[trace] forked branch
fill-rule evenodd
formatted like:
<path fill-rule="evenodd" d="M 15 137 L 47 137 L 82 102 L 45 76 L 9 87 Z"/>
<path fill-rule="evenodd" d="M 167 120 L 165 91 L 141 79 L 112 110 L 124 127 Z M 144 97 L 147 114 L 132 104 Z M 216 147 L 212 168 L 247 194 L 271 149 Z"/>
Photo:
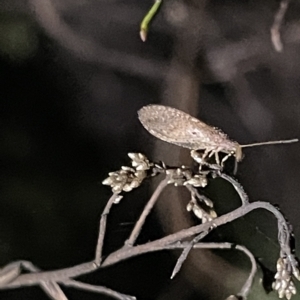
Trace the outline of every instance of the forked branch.
<path fill-rule="evenodd" d="M 281 297 L 291 298 L 291 295 L 297 293 L 292 278 L 300 279 L 298 263 L 290 244 L 292 233 L 292 228 L 279 210 L 269 203 L 258 201 L 249 204 L 248 197 L 240 184 L 234 179 L 215 168 L 203 170 L 199 168 L 196 172 L 186 166 L 170 168 L 162 164 L 151 163 L 143 154 L 130 152 L 129 156 L 132 160 L 132 167 L 123 167 L 118 171 L 109 173 L 109 176 L 103 183 L 111 186 L 114 192 L 113 196 L 109 199 L 101 216 L 98 240 L 95 257 L 93 261 L 85 263 L 69 268 L 59 270 L 43 272 L 30 262 L 22 261 L 9 264 L 0 270 L 0 289 L 10 289 L 28 286 L 39 285 L 51 299 L 66 300 L 66 296 L 61 289 L 60 285 L 81 289 L 86 291 L 106 294 L 116 299 L 129 300 L 135 300 L 134 296 L 125 295 L 105 287 L 92 285 L 74 280 L 78 276 L 90 273 L 98 269 L 110 266 L 125 260 L 143 254 L 163 250 L 183 249 L 172 276 L 180 270 L 181 266 L 192 249 L 234 249 L 242 251 L 249 257 L 252 267 L 247 280 L 236 297 L 246 298 L 250 291 L 257 268 L 253 254 L 243 246 L 226 243 L 200 243 L 203 237 L 220 226 L 233 221 L 257 209 L 263 209 L 272 213 L 278 221 L 278 240 L 280 248 L 280 254 L 277 264 L 277 271 L 273 287 Z M 203 223 L 150 242 L 140 245 L 134 245 L 148 216 L 163 190 L 169 184 L 186 187 L 190 191 L 191 197 L 187 209 L 193 212 Z M 122 199 L 121 192 L 128 191 L 138 187 L 144 179 L 163 173 L 166 177 L 160 182 L 144 209 L 132 232 L 122 248 L 110 254 L 103 261 L 102 256 L 103 243 L 106 230 L 107 218 L 114 205 Z M 236 209 L 226 214 L 218 216 L 214 209 L 212 200 L 201 194 L 201 190 L 208 184 L 208 177 L 213 178 L 220 177 L 232 184 L 241 198 L 242 205 Z M 20 274 L 24 270 L 30 274 Z M 192 242 L 184 241 L 192 238 Z"/>

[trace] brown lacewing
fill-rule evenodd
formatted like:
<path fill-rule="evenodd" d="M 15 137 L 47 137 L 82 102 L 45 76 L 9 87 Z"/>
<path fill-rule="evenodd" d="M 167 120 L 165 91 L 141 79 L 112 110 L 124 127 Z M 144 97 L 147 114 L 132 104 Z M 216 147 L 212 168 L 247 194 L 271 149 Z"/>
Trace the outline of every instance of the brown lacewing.
<path fill-rule="evenodd" d="M 260 145 L 289 143 L 298 142 L 298 139 L 274 141 L 241 145 L 237 142 L 230 140 L 227 135 L 217 128 L 210 126 L 184 112 L 174 108 L 161 105 L 149 105 L 141 108 L 138 112 L 139 119 L 146 130 L 156 137 L 164 141 L 186 148 L 194 150 L 205 150 L 202 157 L 203 161 L 205 157 L 215 155 L 216 161 L 220 166 L 220 162 L 218 154 L 220 152 L 227 154 L 221 161 L 222 166 L 224 162 L 229 156 L 235 156 L 237 162 L 242 161 L 242 148 L 256 146 Z"/>

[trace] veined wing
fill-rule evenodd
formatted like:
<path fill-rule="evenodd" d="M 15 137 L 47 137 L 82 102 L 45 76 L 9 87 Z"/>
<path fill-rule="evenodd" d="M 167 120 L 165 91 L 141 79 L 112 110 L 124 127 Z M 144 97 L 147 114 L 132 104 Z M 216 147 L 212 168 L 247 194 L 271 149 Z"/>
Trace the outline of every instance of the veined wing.
<path fill-rule="evenodd" d="M 142 124 L 151 134 L 160 139 L 189 149 L 204 149 L 216 147 L 225 140 L 228 141 L 227 136 L 222 132 L 179 110 L 170 107 L 159 105 L 148 105 L 138 111 L 139 119 Z"/>

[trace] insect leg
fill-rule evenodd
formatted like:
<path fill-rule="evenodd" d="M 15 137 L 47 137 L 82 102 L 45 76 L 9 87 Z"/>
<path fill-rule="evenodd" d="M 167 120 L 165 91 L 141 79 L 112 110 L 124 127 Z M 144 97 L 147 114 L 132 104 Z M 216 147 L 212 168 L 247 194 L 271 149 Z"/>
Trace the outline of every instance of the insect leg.
<path fill-rule="evenodd" d="M 218 153 L 220 152 L 216 150 L 214 151 L 215 157 L 215 158 L 217 165 L 220 165 L 220 159 Z"/>
<path fill-rule="evenodd" d="M 195 150 L 191 150 L 191 156 L 194 160 L 196 162 L 199 164 L 199 170 L 200 172 L 203 165 L 207 166 L 211 169 L 216 170 L 220 170 L 221 166 L 216 164 L 211 164 L 203 160 L 203 153 L 202 155 Z"/>
<path fill-rule="evenodd" d="M 224 166 L 224 162 L 231 156 L 233 155 L 230 153 L 228 154 L 222 159 L 221 164 L 222 168 Z"/>
<path fill-rule="evenodd" d="M 210 152 L 208 157 L 210 158 L 211 157 L 214 155 L 215 155 L 215 160 L 218 166 L 219 165 L 220 167 L 220 161 L 219 157 L 218 152 L 222 150 L 218 148 L 216 149 L 210 149 L 209 152 Z"/>
<path fill-rule="evenodd" d="M 209 148 L 205 149 L 205 150 L 202 156 L 202 160 L 204 161 L 207 156 L 210 157 L 211 152 L 210 154 L 211 150 L 212 149 L 207 149 Z"/>
<path fill-rule="evenodd" d="M 205 151 L 206 156 L 207 156 L 207 154 L 210 159 L 214 154 L 215 156 L 215 160 L 217 165 L 220 166 L 222 165 L 220 165 L 220 161 L 219 157 L 218 152 L 222 150 L 223 149 L 216 148 L 218 149 L 212 148 L 207 148 Z M 203 155 L 202 160 L 204 156 L 205 155 Z"/>
<path fill-rule="evenodd" d="M 191 156 L 199 163 L 199 171 L 201 171 L 202 167 L 202 166 L 207 164 L 205 160 L 205 159 L 210 153 L 211 149 L 205 149 L 204 153 L 202 154 L 201 159 L 199 156 L 196 150 L 192 150 L 191 152 Z"/>

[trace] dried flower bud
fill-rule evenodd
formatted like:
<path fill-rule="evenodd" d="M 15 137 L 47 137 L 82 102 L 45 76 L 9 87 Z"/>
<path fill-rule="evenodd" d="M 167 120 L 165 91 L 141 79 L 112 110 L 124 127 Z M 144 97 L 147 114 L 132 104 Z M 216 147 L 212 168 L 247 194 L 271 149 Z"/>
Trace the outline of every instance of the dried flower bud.
<path fill-rule="evenodd" d="M 187 205 L 186 209 L 188 210 L 186 211 L 191 211 L 194 205 L 194 202 L 190 201 Z"/>
<path fill-rule="evenodd" d="M 199 175 L 195 175 L 188 180 L 184 182 L 184 185 L 188 185 L 188 184 L 193 186 L 196 187 L 205 187 L 207 184 L 207 178 L 204 176 Z"/>
<path fill-rule="evenodd" d="M 138 171 L 130 167 L 124 166 L 122 166 L 120 171 L 112 172 L 109 173 L 109 177 L 104 180 L 103 180 L 102 184 L 111 186 L 113 192 L 118 194 L 119 193 L 123 191 L 128 192 L 135 188 L 137 188 L 141 184 L 143 180 L 146 176 L 146 172 L 144 171 Z"/>
<path fill-rule="evenodd" d="M 204 223 L 212 221 L 213 219 L 217 217 L 217 215 L 215 211 L 209 208 L 202 208 L 195 200 L 191 200 L 187 205 L 186 209 L 188 210 L 186 211 L 193 211 L 193 212 L 197 218 L 198 218 Z"/>
<path fill-rule="evenodd" d="M 201 201 L 203 201 L 208 207 L 213 208 L 213 202 L 209 199 L 205 197 L 203 197 L 202 196 Z"/>
<path fill-rule="evenodd" d="M 293 273 L 293 274 L 298 281 L 300 281 L 300 273 L 298 268 L 294 268 Z"/>
<path fill-rule="evenodd" d="M 115 204 L 117 204 L 122 200 L 123 196 L 119 195 L 115 198 L 114 203 Z"/>
<path fill-rule="evenodd" d="M 136 170 L 143 171 L 149 170 L 153 165 L 154 164 L 150 163 L 146 156 L 140 153 L 128 153 L 128 155 L 132 160 L 132 168 L 133 166 Z"/>
<path fill-rule="evenodd" d="M 168 184 L 174 184 L 176 186 L 182 186 L 184 183 L 186 179 L 185 179 L 183 170 L 180 168 L 176 168 L 178 169 L 168 169 L 167 168 L 166 173 L 169 177 Z"/>
<path fill-rule="evenodd" d="M 121 192 L 123 188 L 124 187 L 120 184 L 115 184 L 117 185 L 113 185 L 112 188 L 112 192 L 117 194 Z"/>
<path fill-rule="evenodd" d="M 290 272 L 291 269 L 287 259 L 282 257 L 280 257 L 277 262 L 276 266 L 277 268 L 277 272 L 275 275 L 275 281 L 272 286 L 274 290 L 276 290 L 278 294 L 279 298 L 284 298 L 284 297 L 289 300 L 292 296 L 296 294 L 296 289 L 294 284 L 292 280 L 291 271 Z"/>
<path fill-rule="evenodd" d="M 203 221 L 204 216 L 203 216 L 205 213 L 199 206 L 195 204 L 192 209 L 192 210 L 197 218 L 198 218 Z"/>

